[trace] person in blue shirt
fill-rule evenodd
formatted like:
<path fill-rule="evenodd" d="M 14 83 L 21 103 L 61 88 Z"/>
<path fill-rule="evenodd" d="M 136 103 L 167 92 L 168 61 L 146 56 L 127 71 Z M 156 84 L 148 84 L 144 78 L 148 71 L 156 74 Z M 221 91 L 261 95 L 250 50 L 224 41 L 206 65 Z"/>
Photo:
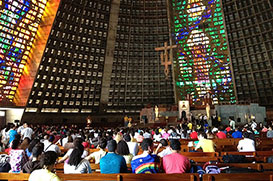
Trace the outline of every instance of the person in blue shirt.
<path fill-rule="evenodd" d="M 11 124 L 11 130 L 9 130 L 9 144 L 14 140 L 16 135 L 18 134 L 16 130 L 15 131 L 16 127 L 14 124 Z"/>
<path fill-rule="evenodd" d="M 123 156 L 121 156 L 115 153 L 117 146 L 117 144 L 115 140 L 110 140 L 107 146 L 108 150 L 108 152 L 105 156 L 100 159 L 100 167 L 101 173 L 105 174 L 120 173 L 126 173 L 127 171 L 127 167 L 126 162 Z"/>
<path fill-rule="evenodd" d="M 235 138 L 242 138 L 242 134 L 241 129 L 237 127 L 235 130 L 236 131 L 232 133 L 232 137 Z"/>

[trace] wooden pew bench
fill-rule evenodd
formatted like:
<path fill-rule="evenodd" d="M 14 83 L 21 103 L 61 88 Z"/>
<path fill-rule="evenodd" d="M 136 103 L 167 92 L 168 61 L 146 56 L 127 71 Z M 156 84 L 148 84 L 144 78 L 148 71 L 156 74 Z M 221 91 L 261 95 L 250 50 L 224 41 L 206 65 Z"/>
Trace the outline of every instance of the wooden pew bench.
<path fill-rule="evenodd" d="M 188 173 L 182 174 L 166 174 L 162 173 L 154 174 L 103 174 L 93 173 L 91 174 L 57 174 L 62 181 L 69 180 L 73 181 L 74 180 L 88 180 L 103 181 L 101 180 L 108 181 L 144 181 L 171 180 L 180 180 L 195 181 L 199 181 L 199 175 L 197 174 Z M 27 181 L 29 177 L 30 174 L 20 173 L 19 174 L 13 173 L 0 173 L 0 179 L 6 180 L 10 180 Z"/>
<path fill-rule="evenodd" d="M 229 174 L 225 173 L 217 174 L 204 174 L 203 177 L 203 181 L 266 181 L 264 180 L 270 181 L 268 180 L 273 181 L 273 172 L 265 172 L 261 173 L 235 173 Z"/>

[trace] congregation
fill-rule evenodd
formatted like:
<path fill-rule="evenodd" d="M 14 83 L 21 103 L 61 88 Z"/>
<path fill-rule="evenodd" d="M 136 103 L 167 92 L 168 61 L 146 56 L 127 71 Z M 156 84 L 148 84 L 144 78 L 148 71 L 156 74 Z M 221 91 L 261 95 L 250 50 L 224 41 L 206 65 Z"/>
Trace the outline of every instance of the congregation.
<path fill-rule="evenodd" d="M 250 123 L 242 126 L 237 126 L 231 118 L 228 126 L 210 127 L 207 125 L 201 125 L 188 121 L 180 123 L 176 126 L 172 126 L 152 128 L 130 128 L 126 127 L 122 128 L 89 128 L 91 129 L 80 128 L 76 125 L 67 126 L 31 125 L 25 123 L 21 125 L 8 124 L 1 130 L 0 157 L 0 172 L 21 173 L 31 173 L 29 180 L 42 180 L 61 180 L 53 173 L 55 163 L 63 163 L 63 170 L 65 174 L 74 173 L 92 173 L 90 162 L 100 165 L 100 173 L 110 174 L 115 173 L 186 173 L 191 171 L 191 163 L 190 159 L 180 153 L 181 147 L 180 139 L 193 139 L 187 145 L 191 152 L 215 152 L 215 144 L 212 139 L 242 138 L 238 143 L 237 148 L 239 152 L 252 152 L 256 150 L 255 145 L 255 137 L 265 132 L 268 138 L 273 138 L 272 124 L 266 126 L 261 123 L 257 124 L 254 120 Z M 89 149 L 98 149 L 96 151 L 89 153 Z"/>

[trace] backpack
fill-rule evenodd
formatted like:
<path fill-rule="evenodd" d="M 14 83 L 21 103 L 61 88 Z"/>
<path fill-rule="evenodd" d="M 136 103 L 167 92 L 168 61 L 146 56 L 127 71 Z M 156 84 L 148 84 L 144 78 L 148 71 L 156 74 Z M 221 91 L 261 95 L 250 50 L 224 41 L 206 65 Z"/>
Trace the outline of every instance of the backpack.
<path fill-rule="evenodd" d="M 10 163 L 9 165 L 10 157 L 6 154 L 1 154 L 0 157 L 0 172 L 9 172 L 9 171 L 11 168 Z"/>
<path fill-rule="evenodd" d="M 205 172 L 201 166 L 197 165 L 192 165 L 190 171 L 190 173 L 198 173 L 201 177 L 204 173 L 205 175 Z"/>
<path fill-rule="evenodd" d="M 217 174 L 221 173 L 221 171 L 218 166 L 214 165 L 208 165 L 205 169 L 206 174 Z"/>

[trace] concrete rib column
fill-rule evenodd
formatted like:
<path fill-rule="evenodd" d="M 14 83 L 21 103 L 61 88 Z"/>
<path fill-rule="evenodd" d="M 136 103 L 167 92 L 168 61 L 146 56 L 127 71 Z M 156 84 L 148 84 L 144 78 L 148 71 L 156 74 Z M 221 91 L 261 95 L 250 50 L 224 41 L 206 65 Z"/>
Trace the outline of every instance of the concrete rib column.
<path fill-rule="evenodd" d="M 107 39 L 106 52 L 104 67 L 102 83 L 101 95 L 100 102 L 100 113 L 102 113 L 106 111 L 107 104 L 109 99 L 109 95 L 111 79 L 112 70 L 114 57 L 115 44 L 118 21 L 120 6 L 120 0 L 112 0 L 110 13 L 109 24 L 108 35 Z"/>

